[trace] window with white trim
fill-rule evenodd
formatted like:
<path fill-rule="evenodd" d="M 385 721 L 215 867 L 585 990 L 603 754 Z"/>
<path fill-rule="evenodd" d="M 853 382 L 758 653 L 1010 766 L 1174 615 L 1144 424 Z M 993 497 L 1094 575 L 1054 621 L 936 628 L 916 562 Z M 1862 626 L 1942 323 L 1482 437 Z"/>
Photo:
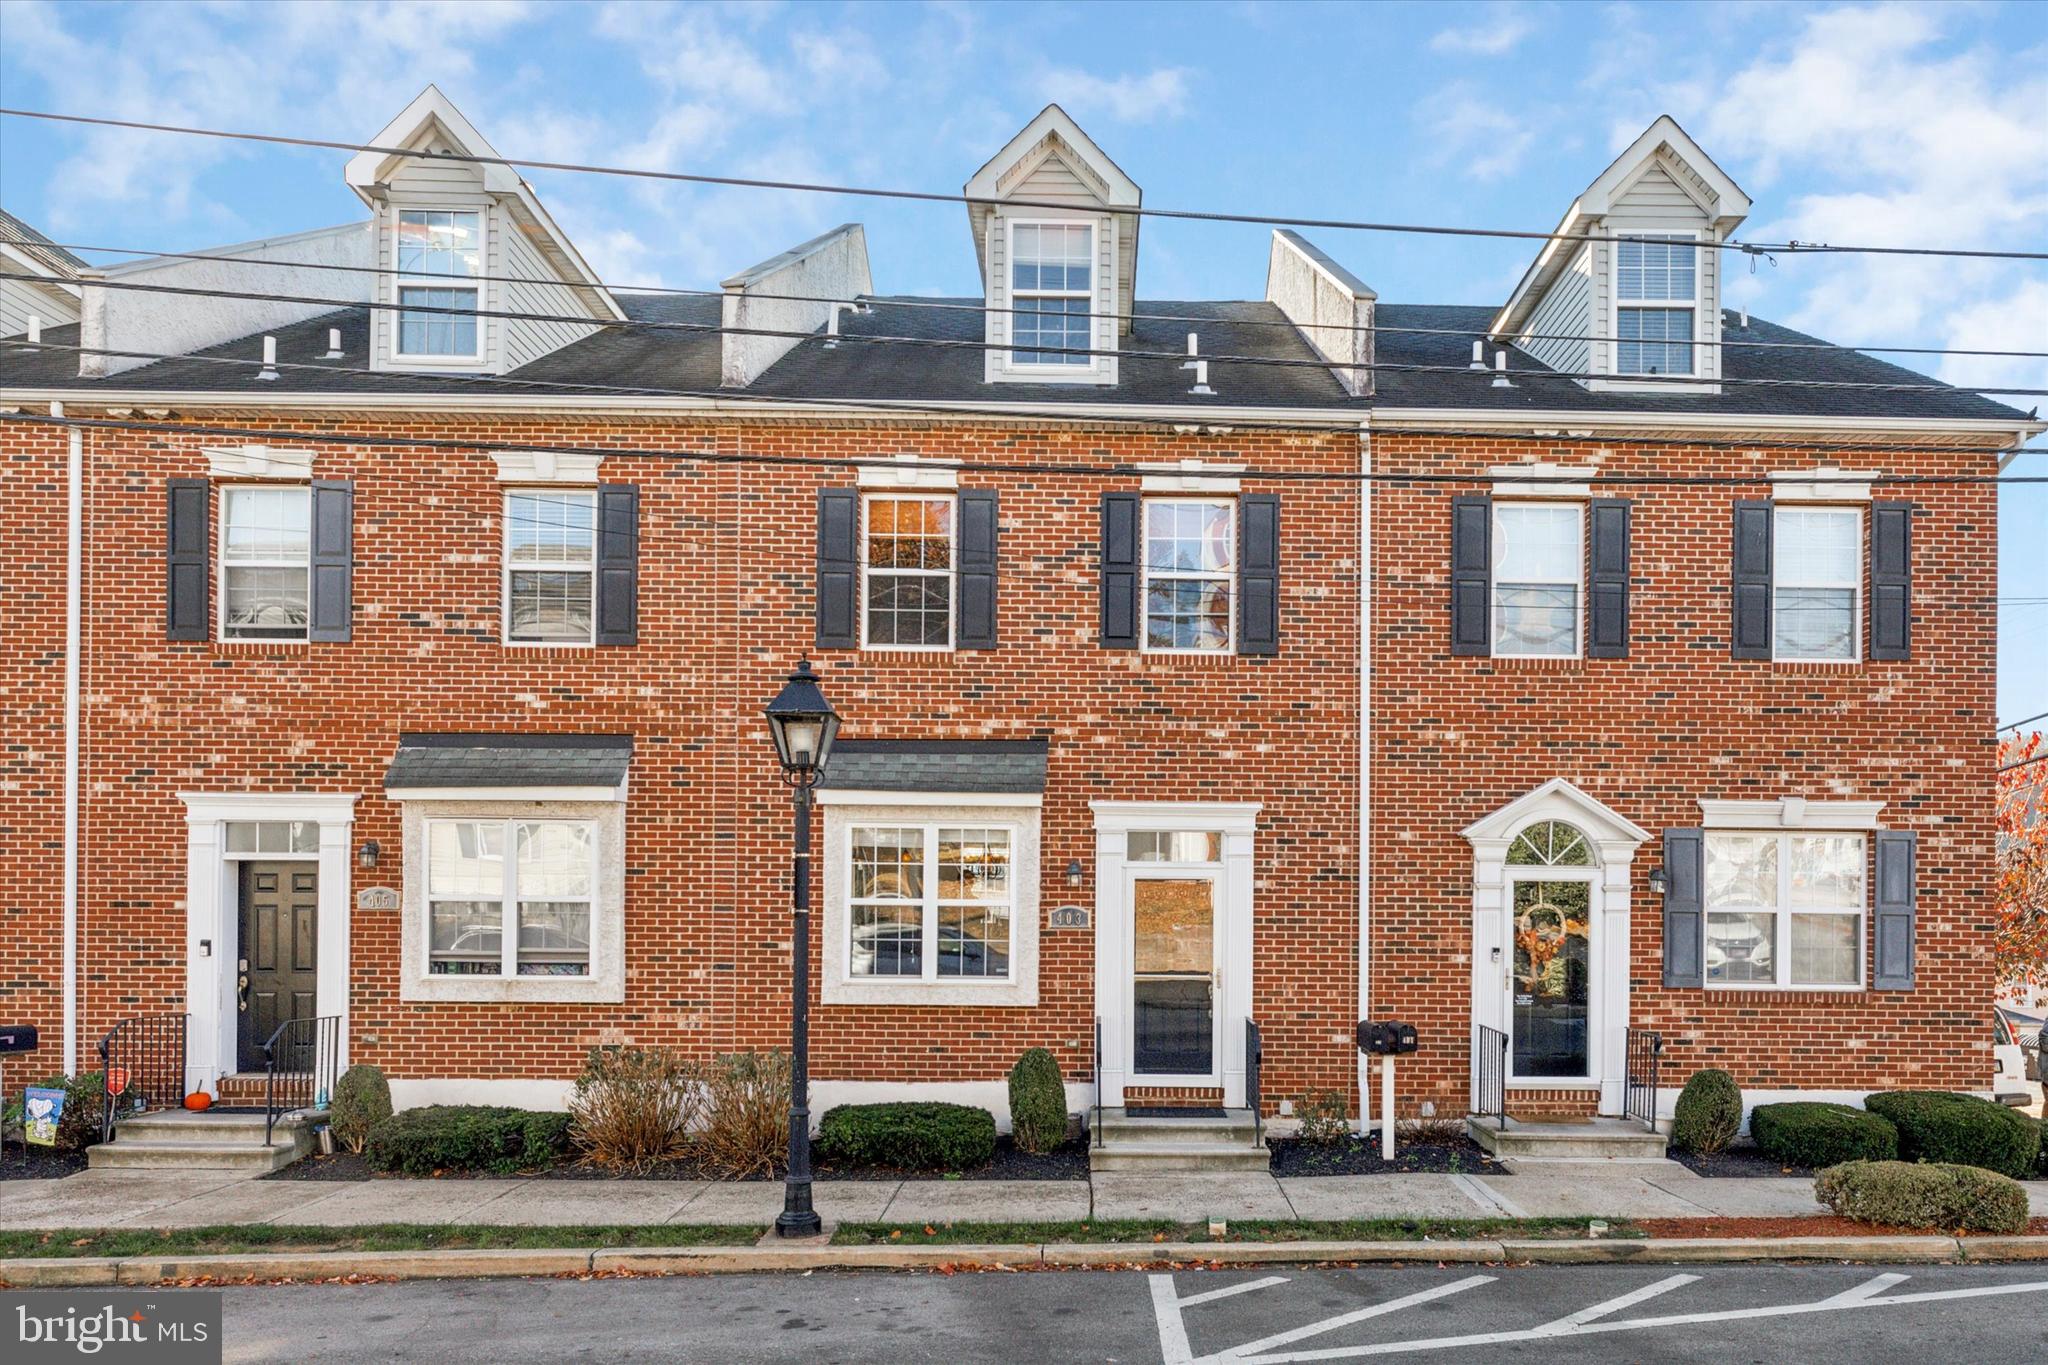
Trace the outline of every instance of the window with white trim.
<path fill-rule="evenodd" d="M 1862 985 L 1866 873 L 1866 836 L 1860 833 L 1708 833 L 1705 837 L 1705 976 L 1709 986 L 1852 988 Z"/>
<path fill-rule="evenodd" d="M 1580 654 L 1585 548 L 1582 505 L 1574 502 L 1547 501 L 1513 502 L 1494 501 L 1492 611 L 1492 652 L 1498 656 L 1556 657 L 1575 658 Z"/>
<path fill-rule="evenodd" d="M 1693 375 L 1697 311 L 1697 244 L 1690 236 L 1632 236 L 1637 239 L 1615 242 L 1616 351 L 1615 373 L 1626 375 Z"/>
<path fill-rule="evenodd" d="M 399 312 L 395 348 L 398 356 L 439 359 L 473 359 L 481 357 L 479 318 L 474 315 L 481 302 L 479 280 L 483 272 L 483 220 L 479 211 L 402 209 L 396 212 L 396 243 Z"/>
<path fill-rule="evenodd" d="M 1237 557 L 1236 501 L 1230 498 L 1145 498 L 1143 505 L 1143 649 L 1155 652 L 1227 653 L 1234 648 L 1234 616 Z"/>
<path fill-rule="evenodd" d="M 306 640 L 308 636 L 310 576 L 310 488 L 303 485 L 230 486 L 221 491 L 220 576 L 220 631 L 222 640 Z"/>
<path fill-rule="evenodd" d="M 862 574 L 863 647 L 933 650 L 946 650 L 953 646 L 956 545 L 956 497 L 950 494 L 871 494 L 863 497 Z"/>
<path fill-rule="evenodd" d="M 504 575 L 503 591 L 505 639 L 522 644 L 593 644 L 596 555 L 596 493 L 591 490 L 509 490 L 505 496 Z"/>
<path fill-rule="evenodd" d="M 445 819 L 426 822 L 427 969 L 431 975 L 502 976 L 587 976 L 590 972 L 591 921 L 596 881 L 596 828 L 594 822 L 520 819 Z"/>
<path fill-rule="evenodd" d="M 1012 980 L 1012 913 L 1015 902 L 1011 870 L 1016 833 L 1012 827 L 894 824 L 852 826 L 848 839 L 847 974 L 850 980 L 939 981 Z"/>
<path fill-rule="evenodd" d="M 1861 509 L 1850 507 L 1778 507 L 1774 508 L 1772 584 L 1773 658 L 1780 661 L 1855 661 L 1859 656 L 1863 531 Z"/>
<path fill-rule="evenodd" d="M 1034 348 L 1053 347 L 1086 352 L 1091 346 L 1093 263 L 1093 225 L 1082 223 L 1011 221 L 1008 226 L 1011 276 L 1011 363 L 1087 366 L 1095 359 L 1087 354 L 1062 353 Z"/>

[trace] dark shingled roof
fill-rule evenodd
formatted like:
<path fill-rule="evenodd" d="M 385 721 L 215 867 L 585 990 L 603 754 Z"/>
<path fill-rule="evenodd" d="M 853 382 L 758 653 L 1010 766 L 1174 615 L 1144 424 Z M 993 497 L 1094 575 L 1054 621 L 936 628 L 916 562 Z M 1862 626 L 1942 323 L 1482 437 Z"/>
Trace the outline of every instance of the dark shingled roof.
<path fill-rule="evenodd" d="M 88 268 L 88 262 L 54 243 L 43 234 L 11 213 L 0 208 L 0 237 L 6 238 L 15 249 L 39 261 L 61 278 L 72 278 L 78 270 Z"/>
<path fill-rule="evenodd" d="M 822 787 L 839 790 L 962 793 L 1043 793 L 1046 779 L 1048 746 L 1045 740 L 983 741 L 840 739 L 831 750 Z"/>
<path fill-rule="evenodd" d="M 616 787 L 625 780 L 633 749 L 632 737 L 627 735 L 409 733 L 400 735 L 400 745 L 384 778 L 386 790 L 430 788 L 551 786 Z"/>

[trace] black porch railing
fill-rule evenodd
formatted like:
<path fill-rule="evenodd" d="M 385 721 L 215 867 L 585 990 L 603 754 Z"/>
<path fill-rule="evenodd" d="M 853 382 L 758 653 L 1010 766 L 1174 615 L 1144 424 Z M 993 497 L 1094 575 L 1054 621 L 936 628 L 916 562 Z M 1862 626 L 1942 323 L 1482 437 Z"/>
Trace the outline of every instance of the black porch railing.
<path fill-rule="evenodd" d="M 1657 1031 L 1629 1027 L 1625 1035 L 1625 1065 L 1624 1112 L 1627 1117 L 1644 1121 L 1652 1132 L 1656 1131 L 1661 1058 L 1664 1041 Z"/>
<path fill-rule="evenodd" d="M 1262 1031 L 1254 1020 L 1247 1018 L 1245 1022 L 1245 1053 L 1244 1068 L 1246 1099 L 1254 1121 L 1255 1146 L 1262 1144 L 1262 1114 L 1263 1102 L 1261 1078 L 1263 1053 Z"/>
<path fill-rule="evenodd" d="M 98 1045 L 102 1083 L 101 1110 L 101 1142 L 112 1142 L 118 1122 L 147 1112 L 181 1106 L 186 1094 L 187 1016 L 181 1012 L 139 1016 L 120 1021 L 103 1036 Z"/>
<path fill-rule="evenodd" d="M 338 1073 L 339 1015 L 290 1019 L 276 1029 L 264 1046 L 266 1069 L 265 1106 L 265 1143 L 270 1145 L 277 1120 L 287 1113 L 328 1108 Z"/>
<path fill-rule="evenodd" d="M 1505 1032 L 1484 1025 L 1474 1027 L 1471 1072 L 1472 1091 L 1471 1102 L 1473 1114 L 1479 1117 L 1493 1116 L 1499 1128 L 1504 1130 L 1506 1125 L 1505 1102 L 1509 1039 Z"/>
<path fill-rule="evenodd" d="M 1090 1142 L 1096 1146 L 1104 1145 L 1102 1130 L 1102 1063 L 1102 1022 L 1100 1016 L 1096 1016 L 1094 1023 L 1094 1042 L 1092 1064 L 1092 1073 L 1094 1096 L 1092 1108 L 1090 1130 Z"/>

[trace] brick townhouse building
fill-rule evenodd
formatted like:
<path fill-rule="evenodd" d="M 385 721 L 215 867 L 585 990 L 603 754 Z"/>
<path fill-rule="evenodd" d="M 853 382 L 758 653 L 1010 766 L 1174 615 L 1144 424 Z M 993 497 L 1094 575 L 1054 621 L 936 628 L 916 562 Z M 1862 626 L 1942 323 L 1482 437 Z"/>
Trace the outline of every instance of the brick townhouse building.
<path fill-rule="evenodd" d="M 909 1095 L 982 1103 L 1007 1118 L 1003 1074 L 1025 1047 L 1053 1050 L 1075 1105 L 1245 1104 L 1253 1023 L 1265 1111 L 1330 1088 L 1362 1114 L 1355 1021 L 1399 1016 L 1419 1028 L 1399 1103 L 1462 1114 L 1489 1076 L 1517 1115 L 1621 1113 L 1631 1028 L 1661 1035 L 1666 1078 L 1724 1065 L 1752 1096 L 1989 1086 L 1995 490 L 1890 477 L 1984 475 L 2037 424 L 2002 406 L 1722 307 L 1719 250 L 1750 202 L 1674 122 L 1660 119 L 1577 199 L 1508 302 L 1492 308 L 1391 304 L 1296 233 L 1274 233 L 1263 300 L 1166 302 L 1138 297 L 1139 187 L 1057 106 L 1041 112 L 965 184 L 983 296 L 931 301 L 875 293 L 860 225 L 848 224 L 725 281 L 721 296 L 612 291 L 478 131 L 432 88 L 376 135 L 344 171 L 369 220 L 187 256 L 62 270 L 77 321 L 53 310 L 0 346 L 0 455 L 7 469 L 0 1013 L 40 1025 L 76 1069 L 124 1018 L 184 1015 L 186 1084 L 231 1086 L 283 1020 L 332 1017 L 345 1058 L 384 1067 L 401 1105 L 448 1099 L 559 1106 L 589 1047 L 631 1041 L 710 1055 L 787 1040 L 789 811 L 760 711 L 803 656 L 845 719 L 821 798 L 811 992 L 816 1102 Z M 9 257 L 10 274 L 55 280 L 54 249 Z"/>

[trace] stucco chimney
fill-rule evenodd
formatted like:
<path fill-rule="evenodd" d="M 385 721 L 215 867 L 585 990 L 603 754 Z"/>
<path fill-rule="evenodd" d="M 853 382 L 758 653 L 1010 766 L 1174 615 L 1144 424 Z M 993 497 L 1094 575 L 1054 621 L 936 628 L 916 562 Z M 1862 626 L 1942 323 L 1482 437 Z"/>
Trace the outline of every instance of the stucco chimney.
<path fill-rule="evenodd" d="M 722 285 L 721 385 L 744 389 L 798 343 L 799 335 L 757 335 L 761 332 L 787 334 L 812 332 L 832 321 L 836 310 L 873 291 L 863 227 L 860 223 L 848 223 L 765 261 L 724 281 Z"/>
<path fill-rule="evenodd" d="M 1370 396 L 1373 391 L 1374 340 L 1372 331 L 1376 292 L 1292 230 L 1274 230 L 1270 252 L 1266 298 L 1296 325 L 1311 349 L 1334 366 L 1331 372 L 1349 395 Z"/>

